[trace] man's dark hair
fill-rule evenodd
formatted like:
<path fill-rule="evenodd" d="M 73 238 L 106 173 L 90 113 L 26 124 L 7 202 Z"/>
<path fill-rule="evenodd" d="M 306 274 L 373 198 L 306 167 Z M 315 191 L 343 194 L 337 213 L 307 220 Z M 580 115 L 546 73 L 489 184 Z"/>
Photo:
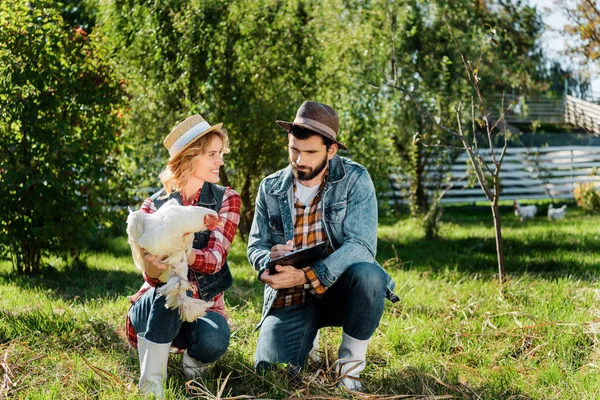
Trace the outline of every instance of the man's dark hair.
<path fill-rule="evenodd" d="M 312 130 L 297 126 L 292 126 L 290 132 L 291 135 L 300 140 L 305 140 L 311 137 L 316 135 L 321 137 L 325 146 L 328 151 L 331 145 L 335 143 L 332 139 L 326 137 Z"/>

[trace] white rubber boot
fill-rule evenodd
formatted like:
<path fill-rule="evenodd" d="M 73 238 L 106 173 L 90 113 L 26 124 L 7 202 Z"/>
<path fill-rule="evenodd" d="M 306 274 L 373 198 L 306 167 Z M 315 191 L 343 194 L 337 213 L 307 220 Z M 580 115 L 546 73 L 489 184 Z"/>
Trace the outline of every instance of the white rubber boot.
<path fill-rule="evenodd" d="M 370 339 L 366 340 L 357 340 L 343 332 L 342 341 L 338 351 L 338 359 L 334 364 L 335 371 L 337 375 L 341 380 L 338 386 L 345 387 L 349 390 L 358 391 L 362 390 L 362 385 L 358 379 L 360 374 L 364 369 L 366 365 L 366 355 L 367 349 Z"/>
<path fill-rule="evenodd" d="M 319 352 L 319 331 L 317 331 L 316 335 L 313 341 L 312 347 L 309 353 L 309 358 L 312 362 L 316 363 L 320 363 L 321 361 L 321 356 Z"/>
<path fill-rule="evenodd" d="M 182 361 L 182 365 L 185 378 L 189 380 L 200 379 L 204 377 L 208 364 L 205 364 L 189 355 L 186 349 L 183 354 Z"/>
<path fill-rule="evenodd" d="M 155 398 L 162 399 L 164 396 L 164 385 L 167 378 L 167 367 L 170 345 L 170 343 L 161 344 L 152 342 L 138 335 L 137 337 L 138 343 L 138 350 L 140 365 L 139 394 L 153 394 Z"/>

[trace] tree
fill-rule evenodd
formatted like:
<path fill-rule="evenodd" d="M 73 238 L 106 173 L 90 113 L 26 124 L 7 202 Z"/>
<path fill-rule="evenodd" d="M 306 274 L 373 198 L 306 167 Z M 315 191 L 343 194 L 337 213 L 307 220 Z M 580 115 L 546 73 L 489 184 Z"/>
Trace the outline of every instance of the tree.
<path fill-rule="evenodd" d="M 455 111 L 457 129 L 452 129 L 438 122 L 434 122 L 438 127 L 447 133 L 449 137 L 459 141 L 460 145 L 467 155 L 472 167 L 478 183 L 490 203 L 494 223 L 499 279 L 501 290 L 505 276 L 505 267 L 499 203 L 501 191 L 500 180 L 500 174 L 507 147 L 506 137 L 507 133 L 504 118 L 505 112 L 511 108 L 510 104 L 505 110 L 502 102 L 503 112 L 496 122 L 491 122 L 489 109 L 485 102 L 483 93 L 479 84 L 480 80 L 481 62 L 484 53 L 483 49 L 478 60 L 474 62 L 466 58 L 454 36 L 450 33 L 462 59 L 466 77 L 474 92 L 471 103 L 471 119 L 472 127 L 470 135 L 463 122 L 462 104 L 458 105 Z M 409 90 L 401 85 L 397 85 L 395 81 L 391 80 L 389 85 L 409 96 L 428 119 L 435 121 L 435 117 L 420 105 L 419 101 L 412 96 Z M 488 155 L 491 159 L 491 166 L 481 150 L 477 135 L 477 125 L 484 130 L 487 141 L 482 145 L 490 147 Z M 443 142 L 430 143 L 419 135 L 415 135 L 413 142 L 420 142 L 427 147 L 456 148 L 447 140 Z M 500 136 L 504 141 L 499 155 L 493 145 Z M 487 43 L 498 43 L 497 39 L 492 36 Z"/>
<path fill-rule="evenodd" d="M 128 81 L 128 92 L 131 97 L 126 137 L 131 150 L 123 163 L 129 170 L 131 187 L 158 187 L 157 175 L 168 159 L 161 141 L 174 125 L 193 113 L 200 113 L 211 123 L 223 122 L 230 134 L 232 151 L 228 157 L 221 181 L 237 190 L 242 197 L 242 213 L 239 231 L 245 235 L 249 230 L 254 210 L 253 203 L 258 184 L 265 175 L 285 165 L 287 136 L 284 131 L 275 124 L 275 120 L 293 118 L 299 105 L 314 94 L 316 85 L 313 78 L 321 60 L 310 20 L 309 10 L 312 3 L 307 1 L 287 2 L 268 0 L 255 1 L 243 0 L 232 2 L 224 0 L 162 1 L 149 2 L 140 0 L 124 2 L 114 0 L 101 3 L 99 22 L 107 43 L 114 51 L 117 67 L 122 77 Z"/>
<path fill-rule="evenodd" d="M 39 272 L 43 256 L 50 254 L 66 254 L 78 259 L 82 244 L 90 231 L 107 219 L 102 206 L 108 204 L 110 195 L 107 188 L 112 184 L 116 169 L 119 138 L 118 108 L 122 97 L 118 82 L 114 79 L 101 51 L 83 29 L 70 27 L 65 23 L 55 2 L 47 0 L 13 0 L 0 3 L 0 69 L 4 72 L 0 77 L 0 183 L 4 189 L 0 192 L 0 237 L 4 252 L 10 254 L 14 269 L 23 273 Z"/>
<path fill-rule="evenodd" d="M 567 7 L 561 2 L 560 6 L 563 7 L 572 23 L 565 27 L 565 31 L 570 34 L 577 36 L 580 40 L 574 43 L 570 48 L 571 53 L 582 55 L 588 60 L 595 61 L 600 59 L 600 9 L 597 5 L 595 0 L 577 0 L 575 7 Z"/>
<path fill-rule="evenodd" d="M 410 175 L 410 197 L 411 213 L 415 216 L 428 215 L 430 204 L 425 181 L 427 168 L 438 164 L 443 170 L 449 152 L 433 147 L 412 146 L 411 139 L 417 133 L 432 142 L 445 139 L 448 135 L 401 94 L 385 85 L 389 76 L 400 82 L 423 107 L 439 121 L 455 120 L 455 108 L 472 89 L 463 74 L 460 55 L 447 33 L 448 28 L 455 32 L 466 54 L 479 56 L 480 38 L 494 25 L 500 46 L 495 51 L 484 54 L 479 76 L 486 93 L 495 95 L 507 91 L 527 92 L 542 87 L 545 78 L 543 66 L 545 60 L 536 42 L 543 28 L 540 16 L 534 8 L 523 5 L 518 1 L 487 1 L 405 0 L 401 1 L 374 0 L 370 1 L 333 1 L 327 3 L 315 18 L 320 21 L 319 29 L 327 62 L 318 72 L 319 76 L 336 83 L 323 87 L 331 92 L 327 96 L 343 110 L 344 126 L 349 127 L 350 135 L 341 137 L 350 144 L 351 156 L 361 160 L 383 181 L 391 168 L 399 165 Z M 387 191 L 384 182 L 380 182 L 379 191 Z"/>

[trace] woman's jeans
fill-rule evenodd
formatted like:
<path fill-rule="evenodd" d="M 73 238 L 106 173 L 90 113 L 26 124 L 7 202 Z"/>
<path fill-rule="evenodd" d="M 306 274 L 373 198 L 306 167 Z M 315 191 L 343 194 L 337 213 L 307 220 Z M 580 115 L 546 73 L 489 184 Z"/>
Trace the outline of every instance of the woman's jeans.
<path fill-rule="evenodd" d="M 225 318 L 219 313 L 210 311 L 203 317 L 193 322 L 184 322 L 180 319 L 178 309 L 165 309 L 165 297 L 157 294 L 155 288 L 151 288 L 131 307 L 129 314 L 131 322 L 137 334 L 154 343 L 172 343 L 175 347 L 187 350 L 190 356 L 206 364 L 215 361 L 224 354 L 229 345 L 230 329 Z"/>
<path fill-rule="evenodd" d="M 308 294 L 306 303 L 271 310 L 261 326 L 255 358 L 255 368 L 260 371 L 276 363 L 285 363 L 301 368 L 306 362 L 314 340 L 319 328 L 327 326 L 342 326 L 344 333 L 356 339 L 365 340 L 370 338 L 378 326 L 383 312 L 386 293 L 386 273 L 380 268 L 370 263 L 360 263 L 352 265 L 320 298 Z"/>

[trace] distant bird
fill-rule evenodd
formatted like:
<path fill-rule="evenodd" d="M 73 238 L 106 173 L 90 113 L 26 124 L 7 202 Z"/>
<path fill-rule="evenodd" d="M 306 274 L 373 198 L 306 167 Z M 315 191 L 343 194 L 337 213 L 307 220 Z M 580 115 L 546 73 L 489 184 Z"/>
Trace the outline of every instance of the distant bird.
<path fill-rule="evenodd" d="M 139 269 L 143 271 L 146 261 L 144 257 L 144 250 L 170 266 L 159 278 L 163 282 L 167 283 L 158 288 L 158 293 L 166 298 L 165 307 L 169 309 L 178 308 L 182 320 L 191 322 L 206 314 L 206 309 L 211 307 L 214 303 L 192 298 L 186 295 L 187 290 L 196 291 L 196 287 L 190 284 L 188 277 L 188 266 L 187 261 L 192 248 L 194 237 L 193 233 L 207 230 L 214 230 L 220 222 L 220 218 L 216 212 L 207 208 L 194 206 L 182 206 L 174 198 L 164 203 L 153 215 L 140 210 L 130 213 L 127 219 L 127 232 L 134 262 Z"/>
<path fill-rule="evenodd" d="M 515 199 L 513 206 L 515 215 L 522 221 L 533 218 L 537 213 L 538 209 L 537 210 L 537 206 L 533 205 L 525 206 L 520 206 L 520 205 Z"/>
<path fill-rule="evenodd" d="M 548 210 L 547 215 L 549 220 L 556 220 L 564 218 L 566 214 L 566 210 L 567 206 L 566 204 L 560 207 L 555 209 L 551 203 L 548 208 Z"/>

